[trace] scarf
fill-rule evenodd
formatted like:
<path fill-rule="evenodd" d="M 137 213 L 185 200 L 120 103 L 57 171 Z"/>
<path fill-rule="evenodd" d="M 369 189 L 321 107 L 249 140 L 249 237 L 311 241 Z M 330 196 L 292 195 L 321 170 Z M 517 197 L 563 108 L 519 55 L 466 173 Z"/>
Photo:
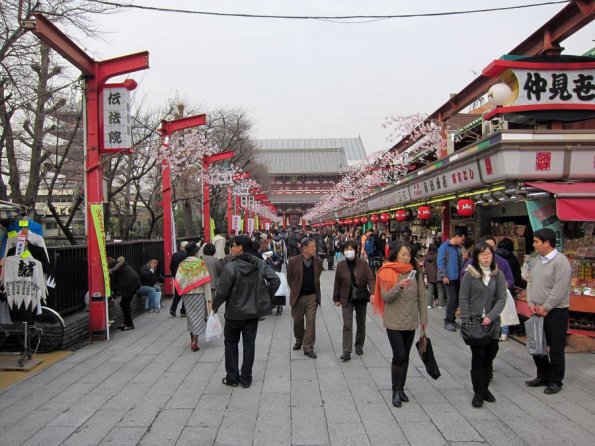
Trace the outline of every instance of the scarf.
<path fill-rule="evenodd" d="M 398 283 L 399 275 L 409 273 L 414 267 L 410 264 L 404 264 L 397 262 L 387 262 L 376 272 L 376 280 L 373 301 L 372 299 L 373 312 L 383 317 L 384 311 L 384 301 L 382 297 L 381 291 L 385 292 L 391 289 Z"/>
<path fill-rule="evenodd" d="M 180 296 L 189 293 L 190 291 L 211 281 L 206 264 L 203 260 L 192 256 L 190 256 L 183 260 L 179 265 L 175 279 L 175 286 L 177 291 Z"/>

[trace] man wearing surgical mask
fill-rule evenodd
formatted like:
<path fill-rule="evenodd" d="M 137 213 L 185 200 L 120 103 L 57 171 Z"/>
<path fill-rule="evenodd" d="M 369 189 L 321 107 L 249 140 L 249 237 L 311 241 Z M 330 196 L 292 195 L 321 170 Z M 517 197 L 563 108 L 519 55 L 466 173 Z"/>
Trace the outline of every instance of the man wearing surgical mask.
<path fill-rule="evenodd" d="M 342 249 L 345 259 L 337 264 L 334 284 L 333 299 L 335 305 L 342 307 L 343 326 L 342 337 L 342 354 L 340 358 L 343 362 L 350 360 L 353 342 L 353 314 L 355 310 L 356 318 L 355 353 L 362 356 L 365 339 L 365 326 L 368 301 L 357 300 L 355 295 L 356 289 L 366 288 L 372 293 L 374 289 L 374 276 L 366 261 L 356 257 L 357 243 L 353 240 L 347 240 L 344 244 Z"/>

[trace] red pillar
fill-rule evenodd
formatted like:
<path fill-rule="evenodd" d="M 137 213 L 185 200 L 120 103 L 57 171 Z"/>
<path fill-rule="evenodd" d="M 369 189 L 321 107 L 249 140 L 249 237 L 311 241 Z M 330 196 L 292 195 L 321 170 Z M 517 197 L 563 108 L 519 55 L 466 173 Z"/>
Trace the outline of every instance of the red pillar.
<path fill-rule="evenodd" d="M 233 231 L 233 227 L 232 229 L 233 223 L 233 187 L 228 185 L 227 190 L 227 214 L 228 230 L 228 234 L 231 235 Z"/>

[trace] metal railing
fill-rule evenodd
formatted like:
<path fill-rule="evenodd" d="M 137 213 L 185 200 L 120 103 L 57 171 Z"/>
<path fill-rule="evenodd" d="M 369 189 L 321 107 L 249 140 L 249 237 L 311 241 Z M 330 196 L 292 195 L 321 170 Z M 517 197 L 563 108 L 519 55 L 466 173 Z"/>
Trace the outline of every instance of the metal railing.
<path fill-rule="evenodd" d="M 88 289 L 87 252 L 87 246 L 68 246 L 64 247 L 48 247 L 49 260 L 52 266 L 56 284 L 55 288 L 49 292 L 47 306 L 57 311 L 62 315 L 70 314 L 85 308 L 84 297 Z M 132 241 L 107 244 L 107 255 L 116 258 L 122 255 L 128 264 L 137 270 L 151 257 L 159 259 L 159 268 L 163 273 L 163 240 Z M 187 240 L 197 240 L 190 238 L 183 238 Z"/>

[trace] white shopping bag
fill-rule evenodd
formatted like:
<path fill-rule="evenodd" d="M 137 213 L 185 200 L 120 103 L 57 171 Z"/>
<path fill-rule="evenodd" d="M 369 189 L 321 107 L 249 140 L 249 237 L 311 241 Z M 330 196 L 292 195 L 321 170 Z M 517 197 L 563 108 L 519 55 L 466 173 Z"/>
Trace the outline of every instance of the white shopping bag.
<path fill-rule="evenodd" d="M 289 294 L 289 288 L 285 273 L 277 272 L 276 273 L 280 280 L 280 285 L 275 294 L 275 296 L 288 296 Z"/>
<path fill-rule="evenodd" d="M 222 338 L 222 329 L 220 321 L 218 315 L 211 310 L 208 318 L 207 323 L 205 335 L 206 342 L 210 342 Z"/>
<path fill-rule="evenodd" d="M 507 298 L 505 306 L 500 316 L 501 320 L 501 326 L 509 326 L 516 325 L 520 324 L 514 300 L 509 290 L 507 290 Z"/>

